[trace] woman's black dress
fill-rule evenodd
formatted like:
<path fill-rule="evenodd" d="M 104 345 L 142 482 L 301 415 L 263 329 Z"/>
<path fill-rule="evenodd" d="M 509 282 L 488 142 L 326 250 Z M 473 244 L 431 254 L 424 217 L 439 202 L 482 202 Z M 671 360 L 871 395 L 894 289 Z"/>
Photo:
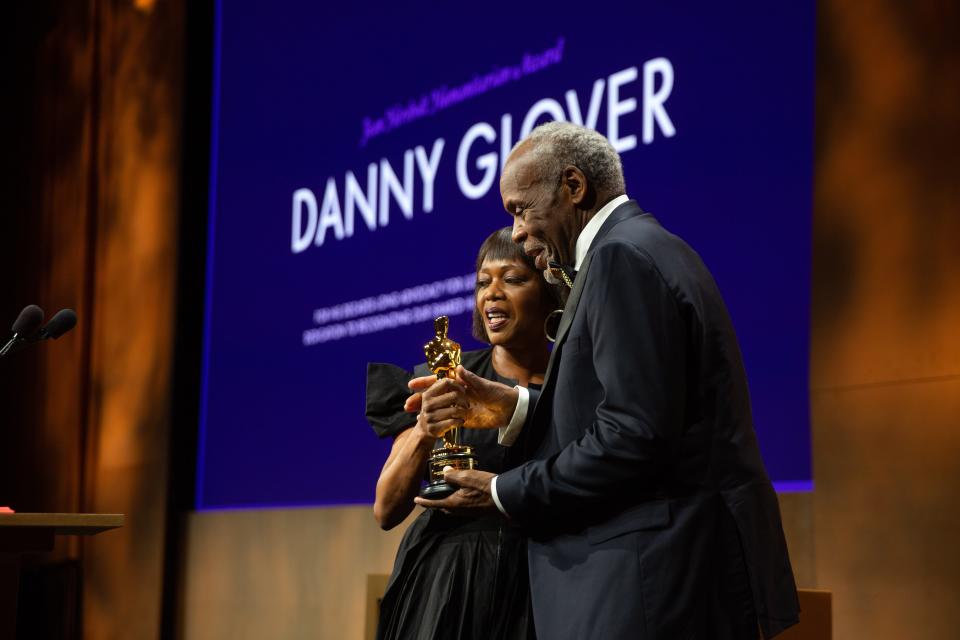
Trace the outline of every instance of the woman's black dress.
<path fill-rule="evenodd" d="M 381 640 L 526 640 L 535 637 L 530 606 L 525 538 L 506 520 L 498 516 L 468 519 L 427 509 L 417 517 L 403 537 L 381 607 L 377 638 Z M 394 436 L 414 423 L 415 417 L 402 411 L 404 401 L 410 393 L 406 385 L 412 375 L 393 365 L 369 364 L 367 385 L 367 418 L 379 437 Z M 460 441 L 475 448 L 481 470 L 499 473 L 515 466 L 513 449 L 497 445 L 497 430 L 463 429 Z M 462 364 L 474 373 L 489 379 L 514 384 L 494 373 L 490 349 L 462 353 Z M 414 371 L 415 376 L 429 375 L 425 364 Z"/>

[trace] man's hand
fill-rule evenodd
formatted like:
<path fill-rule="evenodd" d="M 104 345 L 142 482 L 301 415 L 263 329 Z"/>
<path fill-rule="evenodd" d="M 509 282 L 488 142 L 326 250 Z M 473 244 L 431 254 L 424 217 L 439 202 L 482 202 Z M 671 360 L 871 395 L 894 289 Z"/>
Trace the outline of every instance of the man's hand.
<path fill-rule="evenodd" d="M 463 426 L 470 428 L 487 429 L 507 426 L 515 410 L 519 394 L 516 389 L 497 382 L 490 381 L 476 375 L 459 365 L 456 371 L 459 384 L 455 386 L 445 386 L 445 392 L 453 392 L 457 397 L 451 398 L 446 393 L 442 396 L 450 400 L 450 407 L 454 404 L 461 406 L 465 403 L 469 407 L 463 417 Z M 409 386 L 412 390 L 418 392 L 408 398 L 403 409 L 408 412 L 415 413 L 420 411 L 424 401 L 424 392 L 439 382 L 434 376 L 424 376 L 410 381 Z"/>
<path fill-rule="evenodd" d="M 457 471 L 448 468 L 443 475 L 446 481 L 460 487 L 456 492 L 441 500 L 429 500 L 418 497 L 414 500 L 416 504 L 428 508 L 437 508 L 449 513 L 460 515 L 479 516 L 499 512 L 493 500 L 491 490 L 491 481 L 495 474 L 477 470 L 463 470 Z"/>
<path fill-rule="evenodd" d="M 440 379 L 433 378 L 433 384 L 427 388 L 420 394 L 416 428 L 435 438 L 440 438 L 449 430 L 462 425 L 467 412 L 468 403 L 463 385 L 455 380 L 450 378 Z"/>

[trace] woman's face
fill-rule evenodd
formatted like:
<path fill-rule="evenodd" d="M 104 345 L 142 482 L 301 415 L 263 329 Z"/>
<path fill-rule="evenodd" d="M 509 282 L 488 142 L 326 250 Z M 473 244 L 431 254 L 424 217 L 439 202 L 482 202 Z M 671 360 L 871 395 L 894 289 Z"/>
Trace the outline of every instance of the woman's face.
<path fill-rule="evenodd" d="M 523 262 L 512 260 L 484 260 L 477 274 L 476 305 L 484 325 L 489 342 L 496 346 L 533 347 L 544 342 L 543 326 L 545 318 L 552 310 L 552 305 L 545 289 L 546 284 L 539 273 L 528 268 Z"/>

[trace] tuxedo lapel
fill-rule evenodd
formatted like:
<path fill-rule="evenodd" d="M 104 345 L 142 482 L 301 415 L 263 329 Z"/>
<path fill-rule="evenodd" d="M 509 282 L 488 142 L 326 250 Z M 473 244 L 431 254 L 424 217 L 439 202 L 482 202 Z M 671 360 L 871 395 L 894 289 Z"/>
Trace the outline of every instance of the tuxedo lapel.
<path fill-rule="evenodd" d="M 573 288 L 564 308 L 553 349 L 549 359 L 542 389 L 546 391 L 551 380 L 559 360 L 559 354 L 561 350 L 571 323 L 576 312 L 583 289 L 591 259 L 589 253 L 578 272 Z"/>
<path fill-rule="evenodd" d="M 603 224 L 592 242 L 588 251 L 588 255 L 593 249 L 616 225 L 625 220 L 640 215 L 649 215 L 641 209 L 637 202 L 633 200 L 630 200 L 617 207 Z"/>
<path fill-rule="evenodd" d="M 561 356 L 562 348 L 578 307 L 587 278 L 593 250 L 600 240 L 608 234 L 613 227 L 624 220 L 639 215 L 647 215 L 635 201 L 631 200 L 624 203 L 615 209 L 604 223 L 593 240 L 584 261 L 576 275 L 573 288 L 564 308 L 555 343 L 548 362 L 541 393 L 541 400 L 552 394 L 552 387 Z M 538 410 L 543 410 L 548 403 L 538 402 L 534 410 L 534 416 Z"/>

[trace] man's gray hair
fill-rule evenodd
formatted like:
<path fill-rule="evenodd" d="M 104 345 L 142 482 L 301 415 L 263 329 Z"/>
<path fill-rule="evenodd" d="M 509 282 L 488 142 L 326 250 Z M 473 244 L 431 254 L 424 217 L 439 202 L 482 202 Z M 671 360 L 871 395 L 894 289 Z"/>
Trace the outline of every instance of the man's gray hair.
<path fill-rule="evenodd" d="M 531 158 L 542 179 L 559 180 L 564 167 L 572 165 L 580 169 L 597 192 L 612 195 L 625 194 L 625 187 L 621 159 L 606 137 L 591 129 L 568 122 L 551 121 L 534 128 L 529 135 L 514 146 L 514 152 L 521 144 L 532 143 Z"/>

